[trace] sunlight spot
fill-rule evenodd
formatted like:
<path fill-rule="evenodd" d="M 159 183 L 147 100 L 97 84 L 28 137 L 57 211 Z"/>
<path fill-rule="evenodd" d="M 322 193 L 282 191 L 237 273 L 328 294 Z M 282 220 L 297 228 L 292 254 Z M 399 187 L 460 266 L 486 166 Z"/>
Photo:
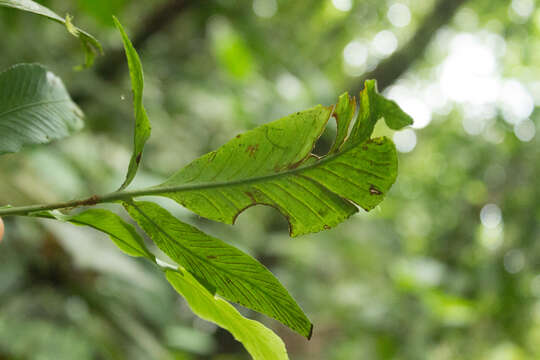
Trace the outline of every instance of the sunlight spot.
<path fill-rule="evenodd" d="M 536 132 L 535 125 L 530 119 L 526 119 L 526 120 L 520 122 L 514 126 L 514 132 L 517 138 L 523 142 L 527 142 L 531 141 L 534 137 Z"/>
<path fill-rule="evenodd" d="M 409 9 L 406 5 L 399 3 L 394 3 L 389 9 L 387 13 L 387 17 L 392 24 L 397 27 L 403 27 L 407 26 L 410 22 L 411 18 L 411 14 Z"/>
<path fill-rule="evenodd" d="M 278 8 L 277 1 L 275 0 L 254 0 L 253 3 L 253 10 L 256 15 L 263 18 L 271 18 L 276 13 Z"/>
<path fill-rule="evenodd" d="M 375 35 L 374 40 L 373 38 L 372 44 L 375 50 L 379 55 L 383 56 L 387 56 L 391 54 L 396 50 L 398 45 L 398 41 L 394 33 L 388 30 L 383 30 Z"/>
<path fill-rule="evenodd" d="M 395 262 L 390 268 L 390 274 L 394 280 L 400 283 L 415 285 L 422 287 L 434 287 L 440 284 L 445 274 L 445 269 L 443 265 L 434 259 L 428 258 L 412 258 L 408 259 L 401 259 Z"/>
<path fill-rule="evenodd" d="M 354 67 L 361 67 L 365 65 L 368 57 L 368 48 L 363 44 L 358 41 L 352 41 L 348 43 L 344 49 L 343 54 L 344 59 L 347 64 Z"/>
<path fill-rule="evenodd" d="M 394 134 L 393 139 L 394 142 L 398 151 L 402 153 L 407 153 L 412 151 L 415 147 L 417 143 L 417 139 L 416 135 L 414 131 L 410 129 L 404 129 L 406 130 L 399 131 Z"/>
<path fill-rule="evenodd" d="M 524 20 L 528 19 L 531 15 L 535 7 L 534 1 L 532 0 L 512 0 L 511 4 L 511 8 L 513 12 Z"/>
<path fill-rule="evenodd" d="M 335 8 L 341 11 L 346 12 L 351 10 L 352 6 L 352 0 L 332 0 L 332 2 Z"/>
<path fill-rule="evenodd" d="M 484 131 L 488 124 L 489 120 L 493 119 L 496 115 L 495 109 L 493 106 L 485 105 L 476 105 L 472 104 L 464 109 L 464 116 L 462 122 L 463 127 L 466 132 L 470 135 L 479 135 Z"/>
<path fill-rule="evenodd" d="M 504 120 L 511 124 L 516 124 L 530 116 L 534 109 L 534 101 L 532 96 L 524 86 L 519 81 L 512 79 L 504 82 L 502 87 L 500 99 Z"/>
<path fill-rule="evenodd" d="M 451 99 L 457 102 L 466 102 L 480 104 L 494 102 L 497 100 L 499 85 L 498 77 L 496 75 L 497 66 L 494 50 L 478 38 L 470 34 L 459 34 L 453 38 L 450 44 L 450 53 L 441 66 L 440 78 L 442 91 Z"/>
<path fill-rule="evenodd" d="M 278 93 L 285 99 L 290 100 L 297 98 L 300 94 L 302 90 L 302 84 L 298 78 L 289 73 L 284 73 L 278 77 L 276 85 Z"/>
<path fill-rule="evenodd" d="M 404 101 L 400 102 L 400 107 L 408 114 L 414 119 L 414 123 L 410 127 L 418 129 L 426 127 L 431 121 L 431 114 L 430 110 L 426 104 L 420 100 L 412 97 Z"/>
<path fill-rule="evenodd" d="M 359 41 L 352 41 L 347 44 L 343 51 L 344 65 L 344 70 L 348 75 L 353 76 L 359 76 L 363 74 L 366 70 L 366 66 L 368 58 L 368 47 L 364 44 Z"/>
<path fill-rule="evenodd" d="M 408 114 L 415 120 L 411 127 L 417 129 L 424 128 L 431 122 L 432 118 L 431 110 L 427 103 L 421 100 L 419 96 L 411 92 L 411 89 L 399 85 L 391 87 L 388 91 L 388 98 L 393 100 Z"/>
<path fill-rule="evenodd" d="M 480 219 L 483 226 L 489 229 L 492 229 L 496 227 L 501 223 L 502 219 L 502 214 L 500 209 L 497 205 L 493 204 L 486 204 L 481 210 L 480 215 Z"/>
<path fill-rule="evenodd" d="M 506 132 L 492 124 L 486 128 L 482 135 L 485 140 L 493 144 L 501 144 L 504 140 Z"/>
<path fill-rule="evenodd" d="M 485 122 L 481 119 L 473 117 L 464 117 L 462 120 L 462 125 L 465 131 L 470 135 L 478 135 L 482 133 L 485 127 Z"/>
<path fill-rule="evenodd" d="M 492 251 L 497 250 L 503 243 L 504 237 L 503 230 L 502 226 L 497 226 L 493 228 L 487 228 L 482 226 L 480 230 L 480 237 L 479 239 L 481 244 L 486 248 Z"/>

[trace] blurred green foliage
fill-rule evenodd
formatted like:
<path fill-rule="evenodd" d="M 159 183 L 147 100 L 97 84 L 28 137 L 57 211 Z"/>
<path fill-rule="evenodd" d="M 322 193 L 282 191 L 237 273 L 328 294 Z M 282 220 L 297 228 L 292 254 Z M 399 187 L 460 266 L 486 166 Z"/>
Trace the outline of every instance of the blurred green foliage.
<path fill-rule="evenodd" d="M 256 256 L 273 270 L 316 325 L 310 342 L 262 316 L 284 339 L 292 359 L 540 359 L 540 186 L 540 149 L 535 130 L 539 123 L 540 85 L 540 12 L 534 0 L 490 1 L 465 1 L 449 24 L 442 26 L 409 70 L 384 91 L 416 119 L 415 127 L 394 134 L 382 124 L 375 134 L 392 136 L 401 152 L 398 180 L 383 203 L 370 213 L 361 213 L 332 231 L 290 239 L 285 220 L 271 209 L 256 207 L 241 215 L 232 228 L 195 217 L 169 201 L 157 200 L 173 213 Z M 0 158 L 0 203 L 19 205 L 46 202 L 112 191 L 121 180 L 130 157 L 132 122 L 129 79 L 119 37 L 112 26 L 112 12 L 119 17 L 133 37 L 145 68 L 145 104 L 154 127 L 135 187 L 158 183 L 192 159 L 215 148 L 242 131 L 318 103 L 331 104 L 342 91 L 360 87 L 361 76 L 420 35 L 416 31 L 426 18 L 435 19 L 432 1 L 404 0 L 386 2 L 343 0 L 280 1 L 275 0 L 186 2 L 190 5 L 163 13 L 175 18 L 138 45 L 136 39 L 154 27 L 148 20 L 169 2 L 80 1 L 52 0 L 41 2 L 62 14 L 71 13 L 75 23 L 98 37 L 106 52 L 93 69 L 77 72 L 72 68 L 80 63 L 80 43 L 66 35 L 63 27 L 8 9 L 0 10 L 0 70 L 22 61 L 44 63 L 62 79 L 86 115 L 86 130 L 68 139 Z M 6 236 L 0 248 L 0 357 L 11 359 L 245 359 L 244 351 L 224 332 L 193 316 L 159 273 L 141 261 L 123 256 L 104 236 L 90 230 L 44 220 L 6 218 Z M 328 149 L 336 128 L 330 126 L 318 150 Z"/>

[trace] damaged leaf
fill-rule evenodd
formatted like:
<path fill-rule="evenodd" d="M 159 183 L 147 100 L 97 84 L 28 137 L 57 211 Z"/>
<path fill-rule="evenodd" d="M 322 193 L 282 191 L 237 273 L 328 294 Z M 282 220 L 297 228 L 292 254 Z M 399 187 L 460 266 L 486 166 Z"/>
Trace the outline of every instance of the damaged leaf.
<path fill-rule="evenodd" d="M 413 122 L 393 101 L 386 99 L 377 93 L 375 81 L 367 81 L 360 97 L 358 117 L 354 119 L 356 102 L 346 94 L 342 95 L 337 106 L 327 107 L 320 105 L 308 110 L 296 113 L 241 134 L 218 149 L 201 157 L 176 173 L 162 184 L 153 188 L 153 194 L 168 197 L 203 217 L 222 222 L 232 224 L 240 213 L 247 208 L 258 204 L 271 206 L 279 210 L 289 221 L 291 237 L 335 227 L 358 210 L 355 204 L 368 211 L 380 203 L 396 179 L 397 171 L 397 157 L 394 143 L 386 137 L 370 139 L 376 120 L 383 118 L 391 129 L 399 129 Z M 311 151 L 333 115 L 338 121 L 338 133 L 331 151 L 319 159 Z"/>

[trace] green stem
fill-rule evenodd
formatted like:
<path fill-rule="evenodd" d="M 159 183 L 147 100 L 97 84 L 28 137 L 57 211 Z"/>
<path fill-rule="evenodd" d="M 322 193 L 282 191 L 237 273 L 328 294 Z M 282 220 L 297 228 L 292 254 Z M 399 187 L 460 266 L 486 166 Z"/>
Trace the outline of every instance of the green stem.
<path fill-rule="evenodd" d="M 60 209 L 73 208 L 83 206 L 91 206 L 103 203 L 111 203 L 119 201 L 129 201 L 136 197 L 158 195 L 188 191 L 200 190 L 228 185 L 228 186 L 248 183 L 278 176 L 280 174 L 273 174 L 251 179 L 247 179 L 225 182 L 204 183 L 196 184 L 187 184 L 175 186 L 156 187 L 137 190 L 130 190 L 119 191 L 100 196 L 96 195 L 86 198 L 57 203 L 47 204 L 0 208 L 0 217 L 11 216 L 26 216 L 34 212 Z"/>

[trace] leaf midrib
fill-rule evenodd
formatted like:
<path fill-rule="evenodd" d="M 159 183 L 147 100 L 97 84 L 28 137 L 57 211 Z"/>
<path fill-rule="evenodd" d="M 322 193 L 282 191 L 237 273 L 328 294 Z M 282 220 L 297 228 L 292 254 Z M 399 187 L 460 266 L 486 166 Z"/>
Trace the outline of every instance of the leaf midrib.
<path fill-rule="evenodd" d="M 313 164 L 302 166 L 282 172 L 256 177 L 227 181 L 218 182 L 192 183 L 184 184 L 173 186 L 162 186 L 152 187 L 147 189 L 122 192 L 123 195 L 129 195 L 133 192 L 133 196 L 158 195 L 166 193 L 172 193 L 196 190 L 202 190 L 230 186 L 243 185 L 284 177 L 305 171 L 322 165 L 334 159 L 346 154 L 362 144 L 364 142 L 359 142 L 359 143 L 339 153 L 325 156 Z M 303 160 L 306 161 L 309 157 L 309 155 Z"/>
<path fill-rule="evenodd" d="M 14 112 L 15 112 L 42 105 L 46 105 L 59 103 L 64 102 L 69 102 L 72 100 L 68 98 L 62 98 L 64 99 L 48 100 L 41 101 L 29 103 L 15 107 L 2 113 L 0 113 L 0 118 L 1 118 Z"/>

